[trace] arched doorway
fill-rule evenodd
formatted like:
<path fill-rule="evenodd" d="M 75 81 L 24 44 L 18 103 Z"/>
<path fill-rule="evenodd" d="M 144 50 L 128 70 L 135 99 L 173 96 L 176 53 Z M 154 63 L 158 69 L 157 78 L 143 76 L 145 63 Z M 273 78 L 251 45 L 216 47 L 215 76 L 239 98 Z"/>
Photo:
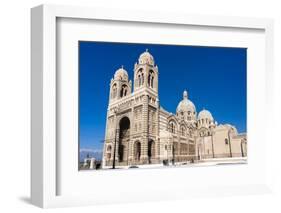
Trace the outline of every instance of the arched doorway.
<path fill-rule="evenodd" d="M 130 121 L 128 117 L 124 117 L 120 120 L 119 125 L 119 139 L 118 156 L 119 162 L 123 162 L 125 159 L 125 155 L 124 157 L 126 150 L 126 144 L 129 140 L 130 134 Z"/>
<path fill-rule="evenodd" d="M 134 157 L 135 161 L 140 161 L 141 151 L 141 145 L 140 141 L 136 141 L 134 145 Z"/>
<path fill-rule="evenodd" d="M 151 162 L 151 160 L 155 158 L 155 142 L 153 140 L 149 140 L 148 143 L 148 158 L 150 164 Z"/>

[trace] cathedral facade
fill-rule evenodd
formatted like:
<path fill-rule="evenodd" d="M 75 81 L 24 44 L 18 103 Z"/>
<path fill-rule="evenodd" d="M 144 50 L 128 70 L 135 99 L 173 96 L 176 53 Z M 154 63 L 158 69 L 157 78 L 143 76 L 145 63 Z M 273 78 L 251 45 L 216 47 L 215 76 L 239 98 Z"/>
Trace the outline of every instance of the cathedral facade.
<path fill-rule="evenodd" d="M 134 65 L 134 85 L 129 78 L 127 71 L 122 67 L 116 71 L 110 83 L 110 87 L 109 102 L 107 112 L 105 136 L 103 154 L 103 168 L 110 167 L 114 164 L 118 166 L 125 166 L 145 164 L 158 164 L 164 162 L 195 162 L 214 158 L 218 159 L 222 158 L 247 157 L 247 142 L 246 133 L 239 134 L 234 126 L 227 124 L 218 124 L 208 110 L 204 109 L 197 114 L 196 107 L 189 98 L 187 90 L 183 92 L 182 99 L 177 106 L 175 114 L 169 112 L 160 106 L 160 101 L 158 95 L 158 87 L 159 75 L 157 66 L 152 55 L 147 50 L 139 56 L 138 62 Z"/>

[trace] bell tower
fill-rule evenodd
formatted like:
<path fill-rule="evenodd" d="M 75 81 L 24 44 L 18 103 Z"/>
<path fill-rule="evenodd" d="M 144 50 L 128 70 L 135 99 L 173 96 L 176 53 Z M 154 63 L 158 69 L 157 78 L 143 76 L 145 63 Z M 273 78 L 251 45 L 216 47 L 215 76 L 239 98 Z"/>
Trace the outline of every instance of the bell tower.
<path fill-rule="evenodd" d="M 131 94 L 132 87 L 132 83 L 129 79 L 127 71 L 122 67 L 117 70 L 114 75 L 114 78 L 111 79 L 110 86 L 110 93 L 109 102 L 113 102 L 122 98 L 130 94 Z"/>
<path fill-rule="evenodd" d="M 143 163 L 150 163 L 157 159 L 154 158 L 158 154 L 159 146 L 159 142 L 158 138 L 159 126 L 157 125 L 159 122 L 159 110 L 158 87 L 158 68 L 155 64 L 154 58 L 148 51 L 148 49 L 139 56 L 139 58 L 134 67 L 134 95 L 138 101 L 138 106 L 134 109 L 134 113 L 141 115 L 138 118 L 134 117 L 136 123 L 139 123 L 141 126 L 136 135 L 139 134 L 140 150 L 141 148 L 140 157 L 140 161 Z"/>
<path fill-rule="evenodd" d="M 140 90 L 145 88 L 156 94 L 158 97 L 158 68 L 155 64 L 153 56 L 148 52 L 147 48 L 146 51 L 139 56 L 138 62 L 135 63 L 134 70 L 134 92 L 136 92 Z"/>

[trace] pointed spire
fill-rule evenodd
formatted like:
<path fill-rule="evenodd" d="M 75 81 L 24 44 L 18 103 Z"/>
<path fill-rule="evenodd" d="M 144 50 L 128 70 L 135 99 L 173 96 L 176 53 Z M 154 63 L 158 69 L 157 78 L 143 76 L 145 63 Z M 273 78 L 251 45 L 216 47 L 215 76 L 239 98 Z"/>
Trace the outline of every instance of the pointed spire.
<path fill-rule="evenodd" d="M 146 48 L 146 52 L 148 52 L 148 48 Z"/>
<path fill-rule="evenodd" d="M 124 69 L 124 67 L 125 66 L 121 65 L 121 68 Z"/>

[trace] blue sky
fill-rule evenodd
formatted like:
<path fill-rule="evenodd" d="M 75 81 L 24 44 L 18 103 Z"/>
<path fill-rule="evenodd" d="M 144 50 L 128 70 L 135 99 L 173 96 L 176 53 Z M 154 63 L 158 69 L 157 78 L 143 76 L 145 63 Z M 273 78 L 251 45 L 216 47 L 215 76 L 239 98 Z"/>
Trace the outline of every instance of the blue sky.
<path fill-rule="evenodd" d="M 80 132 L 79 136 L 80 148 L 97 150 L 102 148 L 104 136 L 106 120 L 106 115 L 108 102 L 110 81 L 116 70 L 123 65 L 129 74 L 129 78 L 133 81 L 133 68 L 135 63 L 138 59 L 139 55 L 147 49 L 153 55 L 159 70 L 159 93 L 160 105 L 168 111 L 175 113 L 177 105 L 182 99 L 182 94 L 185 89 L 189 92 L 189 98 L 195 105 L 198 113 L 204 108 L 209 110 L 218 123 L 229 123 L 235 125 L 239 132 L 246 132 L 246 76 L 247 50 L 243 48 L 208 47 L 144 44 L 93 42 L 79 41 L 79 122 Z"/>

